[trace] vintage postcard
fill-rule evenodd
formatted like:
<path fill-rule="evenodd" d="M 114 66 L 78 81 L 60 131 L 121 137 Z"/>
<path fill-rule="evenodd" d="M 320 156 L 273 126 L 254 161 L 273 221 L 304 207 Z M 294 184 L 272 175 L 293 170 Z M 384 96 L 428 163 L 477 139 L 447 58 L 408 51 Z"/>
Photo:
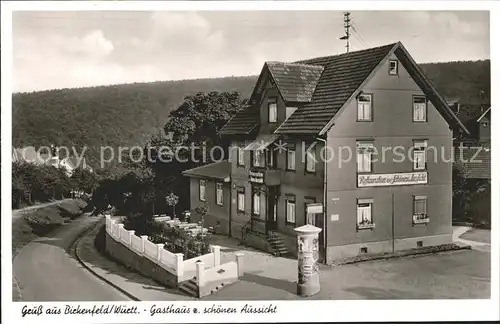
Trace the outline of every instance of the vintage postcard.
<path fill-rule="evenodd" d="M 271 322 L 499 320 L 498 172 L 494 169 L 498 148 L 497 116 L 492 83 L 499 81 L 491 64 L 498 32 L 499 5 L 486 2 L 333 2 L 313 1 L 65 2 L 2 3 L 2 321 L 98 323 Z"/>

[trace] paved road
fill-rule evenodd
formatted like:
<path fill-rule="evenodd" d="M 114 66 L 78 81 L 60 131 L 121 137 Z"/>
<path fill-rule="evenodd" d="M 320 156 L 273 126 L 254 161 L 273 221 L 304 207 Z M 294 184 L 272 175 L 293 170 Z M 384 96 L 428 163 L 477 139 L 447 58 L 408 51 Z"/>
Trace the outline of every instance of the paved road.
<path fill-rule="evenodd" d="M 62 226 L 56 230 L 48 237 L 39 238 L 25 246 L 15 258 L 13 264 L 13 273 L 21 289 L 22 301 L 126 301 L 130 299 L 100 280 L 83 268 L 79 262 L 66 252 L 77 237 L 89 226 L 100 220 L 96 217 L 83 216 L 70 223 Z"/>

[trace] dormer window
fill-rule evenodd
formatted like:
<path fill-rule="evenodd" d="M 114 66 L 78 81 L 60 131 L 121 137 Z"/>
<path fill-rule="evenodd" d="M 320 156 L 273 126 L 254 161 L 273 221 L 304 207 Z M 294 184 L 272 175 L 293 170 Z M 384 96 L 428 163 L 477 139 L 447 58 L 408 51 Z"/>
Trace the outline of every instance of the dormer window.
<path fill-rule="evenodd" d="M 268 105 L 268 113 L 269 123 L 276 123 L 277 121 L 277 105 L 276 98 L 269 98 Z"/>
<path fill-rule="evenodd" d="M 390 60 L 389 63 L 389 75 L 398 75 L 398 61 L 396 60 Z"/>

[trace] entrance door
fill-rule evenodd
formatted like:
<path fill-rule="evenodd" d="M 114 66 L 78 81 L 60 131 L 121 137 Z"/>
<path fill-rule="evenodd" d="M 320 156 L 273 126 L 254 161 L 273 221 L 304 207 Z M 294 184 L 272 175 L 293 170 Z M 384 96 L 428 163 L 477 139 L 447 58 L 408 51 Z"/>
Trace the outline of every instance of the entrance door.
<path fill-rule="evenodd" d="M 267 229 L 268 231 L 272 231 L 277 230 L 277 204 L 276 199 L 273 195 L 269 195 L 268 198 L 267 219 Z"/>

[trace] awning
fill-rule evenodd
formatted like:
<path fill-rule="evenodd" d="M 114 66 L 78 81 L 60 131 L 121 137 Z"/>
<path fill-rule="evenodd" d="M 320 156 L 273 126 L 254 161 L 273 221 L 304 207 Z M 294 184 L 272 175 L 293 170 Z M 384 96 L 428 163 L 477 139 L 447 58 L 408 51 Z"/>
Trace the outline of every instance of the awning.
<path fill-rule="evenodd" d="M 250 144 L 245 147 L 244 150 L 248 150 L 252 151 L 259 150 L 261 151 L 266 149 L 269 145 L 276 141 L 279 137 L 279 135 L 271 134 L 267 135 L 262 135 L 258 136 L 256 140 Z"/>

